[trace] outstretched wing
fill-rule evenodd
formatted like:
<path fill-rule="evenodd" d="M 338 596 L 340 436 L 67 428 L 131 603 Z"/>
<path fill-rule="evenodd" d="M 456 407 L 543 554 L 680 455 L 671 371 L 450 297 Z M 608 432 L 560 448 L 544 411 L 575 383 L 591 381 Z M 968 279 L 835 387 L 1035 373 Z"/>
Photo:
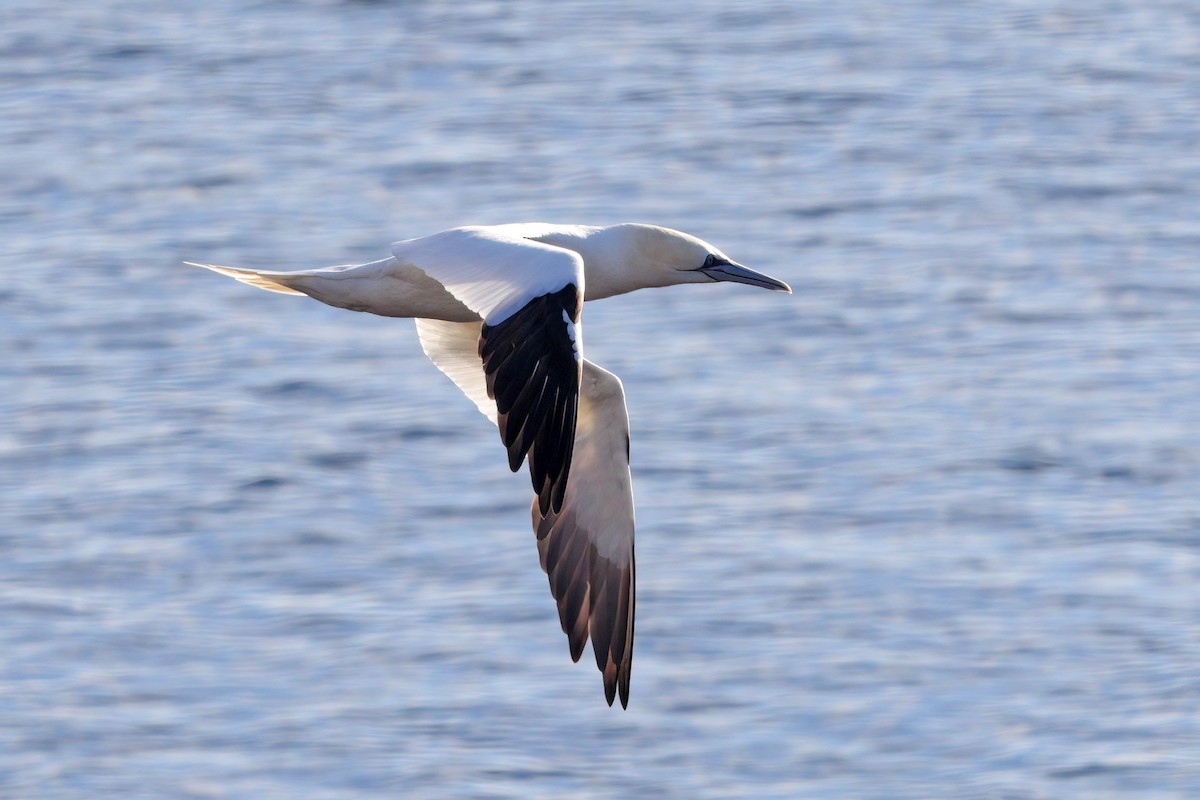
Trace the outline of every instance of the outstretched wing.
<path fill-rule="evenodd" d="M 507 449 L 510 469 L 517 472 L 522 461 L 528 459 L 531 479 L 542 514 L 562 509 L 572 459 L 582 360 L 580 317 L 583 299 L 583 263 L 578 253 L 484 228 L 461 228 L 391 245 L 394 257 L 421 269 L 482 318 L 477 353 L 483 364 L 488 396 L 495 402 L 501 439 Z"/>
<path fill-rule="evenodd" d="M 605 687 L 606 698 L 611 705 L 619 688 L 622 705 L 627 707 L 633 643 L 635 598 L 634 513 L 628 458 L 628 421 L 622 386 L 618 378 L 584 359 L 573 464 L 562 509 L 542 514 L 538 499 L 533 501 L 532 516 L 542 568 L 548 575 L 551 592 L 557 602 L 561 625 L 568 638 L 572 659 L 578 661 L 590 637 Z M 474 347 L 482 324 L 417 319 L 417 329 L 426 355 L 495 423 L 495 408 L 487 393 L 486 380 Z"/>
<path fill-rule="evenodd" d="M 532 510 L 533 526 L 537 535 L 539 555 L 557 605 L 563 631 L 567 634 L 572 658 L 577 662 L 590 636 L 598 668 L 602 672 L 607 702 L 611 705 L 618 690 L 623 708 L 628 704 L 634 633 L 635 589 L 634 512 L 629 464 L 629 429 L 623 389 L 619 378 L 585 359 L 574 452 L 574 464 L 566 487 L 566 500 L 560 510 L 544 513 L 535 500 Z"/>

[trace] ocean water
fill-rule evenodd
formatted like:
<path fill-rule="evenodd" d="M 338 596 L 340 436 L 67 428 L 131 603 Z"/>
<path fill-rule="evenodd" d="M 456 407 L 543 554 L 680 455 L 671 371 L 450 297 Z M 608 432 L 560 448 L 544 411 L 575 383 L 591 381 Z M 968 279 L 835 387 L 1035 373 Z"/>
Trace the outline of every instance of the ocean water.
<path fill-rule="evenodd" d="M 758 798 L 1185 798 L 1200 795 L 1200 15 L 1191 2 L 656 2 L 36 2 L 8 0 L 0 15 L 0 619 L 0 797 L 15 798 L 753 797 Z M 608 709 L 592 664 L 571 665 L 528 526 L 528 480 L 508 472 L 494 430 L 422 356 L 411 323 L 359 315 L 253 289 L 179 264 L 185 259 L 282 269 L 378 259 L 390 242 L 457 225 L 535 220 L 605 224 L 634 219 L 682 228 L 794 286 L 793 297 L 736 286 L 677 287 L 587 306 L 588 356 L 623 377 L 632 419 L 639 590 L 631 708 Z"/>

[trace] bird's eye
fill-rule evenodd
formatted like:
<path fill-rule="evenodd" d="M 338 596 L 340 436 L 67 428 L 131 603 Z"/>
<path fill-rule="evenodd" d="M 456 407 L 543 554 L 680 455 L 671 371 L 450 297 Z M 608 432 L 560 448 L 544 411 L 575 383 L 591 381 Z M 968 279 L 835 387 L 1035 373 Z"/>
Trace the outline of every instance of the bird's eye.
<path fill-rule="evenodd" d="M 702 268 L 708 268 L 714 266 L 717 262 L 716 255 L 709 253 L 707 257 Z"/>

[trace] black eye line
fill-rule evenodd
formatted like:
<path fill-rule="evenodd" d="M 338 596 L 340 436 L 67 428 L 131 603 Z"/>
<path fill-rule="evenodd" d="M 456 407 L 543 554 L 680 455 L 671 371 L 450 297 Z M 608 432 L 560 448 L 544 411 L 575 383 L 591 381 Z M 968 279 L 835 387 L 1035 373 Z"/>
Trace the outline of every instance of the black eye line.
<path fill-rule="evenodd" d="M 695 269 L 692 271 L 698 271 L 732 263 L 727 259 L 718 256 L 714 254 L 710 253 L 701 267 Z"/>

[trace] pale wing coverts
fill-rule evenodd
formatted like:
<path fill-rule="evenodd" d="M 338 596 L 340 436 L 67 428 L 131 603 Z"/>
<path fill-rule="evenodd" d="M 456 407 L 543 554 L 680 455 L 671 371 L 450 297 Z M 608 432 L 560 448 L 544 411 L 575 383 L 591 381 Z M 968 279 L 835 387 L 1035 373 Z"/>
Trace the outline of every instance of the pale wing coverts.
<path fill-rule="evenodd" d="M 513 471 L 527 458 L 531 480 L 543 513 L 562 510 L 574 446 L 581 365 L 580 318 L 583 299 L 583 261 L 572 251 L 483 228 L 462 228 L 391 245 L 395 259 L 422 269 L 483 319 L 476 350 L 483 363 L 487 395 L 495 401 L 498 427 Z"/>

